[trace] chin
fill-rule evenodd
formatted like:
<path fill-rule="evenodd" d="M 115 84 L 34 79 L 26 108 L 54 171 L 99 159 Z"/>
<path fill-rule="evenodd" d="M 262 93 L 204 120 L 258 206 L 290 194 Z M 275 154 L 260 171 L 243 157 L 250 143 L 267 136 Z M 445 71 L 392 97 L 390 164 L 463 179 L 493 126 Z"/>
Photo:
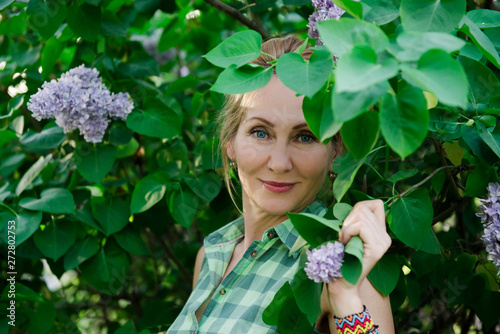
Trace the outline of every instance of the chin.
<path fill-rule="evenodd" d="M 265 196 L 260 199 L 258 204 L 262 210 L 268 212 L 269 214 L 281 216 L 286 214 L 286 212 L 296 211 L 298 203 L 297 203 L 296 199 L 289 196 L 282 196 L 282 198 L 270 198 L 270 196 Z"/>

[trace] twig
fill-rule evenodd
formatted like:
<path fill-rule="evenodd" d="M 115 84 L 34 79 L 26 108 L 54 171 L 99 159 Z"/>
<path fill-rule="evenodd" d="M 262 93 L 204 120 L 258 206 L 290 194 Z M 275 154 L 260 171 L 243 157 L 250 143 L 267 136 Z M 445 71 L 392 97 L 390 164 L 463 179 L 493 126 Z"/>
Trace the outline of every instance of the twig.
<path fill-rule="evenodd" d="M 269 39 L 269 34 L 260 26 L 255 22 L 249 19 L 242 14 L 234 8 L 218 0 L 203 0 L 207 3 L 217 9 L 225 13 L 239 21 L 243 24 L 256 31 L 261 34 L 264 40 Z"/>
<path fill-rule="evenodd" d="M 415 189 L 416 189 L 425 183 L 429 180 L 436 174 L 442 170 L 453 169 L 472 169 L 476 167 L 474 166 L 466 166 L 460 165 L 458 166 L 444 166 L 440 167 L 435 170 L 424 179 L 418 183 L 412 186 L 405 191 L 401 193 L 395 198 L 393 202 L 389 203 L 388 207 L 389 207 L 393 204 L 399 199 L 403 197 L 407 194 Z"/>
<path fill-rule="evenodd" d="M 183 275 L 188 281 L 188 282 L 192 282 L 193 278 L 187 271 L 186 269 L 178 259 L 173 252 L 168 244 L 164 241 L 162 237 L 158 237 L 158 239 L 164 250 L 172 261 L 175 263 Z"/>
<path fill-rule="evenodd" d="M 449 170 L 445 170 L 445 173 L 448 180 L 449 181 L 454 193 L 457 200 L 460 200 L 462 196 L 461 196 L 454 179 L 453 178 L 450 173 Z M 440 144 L 435 139 L 431 139 L 435 147 L 436 152 L 440 158 L 441 161 L 443 165 L 446 165 L 446 161 L 442 153 L 443 150 Z"/>
<path fill-rule="evenodd" d="M 469 199 L 470 201 L 470 197 L 463 197 L 462 199 L 458 201 L 453 205 L 449 207 L 449 208 L 442 212 L 438 215 L 434 217 L 432 221 L 432 225 L 436 224 L 438 222 L 451 215 L 456 209 L 462 205 L 464 205 Z"/>

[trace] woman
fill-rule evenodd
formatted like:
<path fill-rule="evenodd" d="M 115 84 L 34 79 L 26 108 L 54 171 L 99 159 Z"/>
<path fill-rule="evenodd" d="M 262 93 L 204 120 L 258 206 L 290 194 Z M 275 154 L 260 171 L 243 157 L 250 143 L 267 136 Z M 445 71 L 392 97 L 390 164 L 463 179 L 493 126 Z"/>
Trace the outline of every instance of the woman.
<path fill-rule="evenodd" d="M 337 135 L 327 146 L 319 141 L 308 128 L 302 112 L 302 96 L 298 97 L 273 74 L 271 81 L 264 87 L 254 92 L 228 97 L 224 111 L 220 114 L 220 144 L 226 184 L 234 201 L 230 187 L 229 165 L 235 169 L 242 186 L 242 216 L 206 237 L 196 259 L 192 293 L 180 314 L 167 333 L 274 333 L 276 329 L 262 322 L 262 313 L 282 285 L 287 281 L 291 282 L 298 269 L 299 250 L 290 252 L 299 235 L 284 212 L 308 212 L 318 214 L 326 207 L 315 198 L 331 169 L 334 159 L 341 154 L 341 138 Z M 339 239 L 345 245 L 353 235 L 359 235 L 364 243 L 363 271 L 357 285 L 353 285 L 340 278 L 324 287 L 321 302 L 322 313 L 314 328 L 323 332 L 337 333 L 336 316 L 339 323 L 347 316 L 363 312 L 365 304 L 382 334 L 394 332 L 389 300 L 379 293 L 365 277 L 392 243 L 385 229 L 385 216 L 382 200 L 358 202 L 345 221 Z M 277 58 L 283 54 L 297 49 L 303 42 L 292 36 L 286 39 L 276 38 L 263 43 L 262 51 Z M 252 62 L 266 68 L 272 58 L 262 55 Z M 306 48 L 302 56 L 307 60 L 312 52 Z"/>

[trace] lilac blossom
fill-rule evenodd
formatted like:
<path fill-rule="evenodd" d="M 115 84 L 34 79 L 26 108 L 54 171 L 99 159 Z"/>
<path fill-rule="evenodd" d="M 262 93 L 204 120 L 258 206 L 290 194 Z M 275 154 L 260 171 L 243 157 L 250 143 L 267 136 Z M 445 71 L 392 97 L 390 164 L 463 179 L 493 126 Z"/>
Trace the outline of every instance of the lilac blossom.
<path fill-rule="evenodd" d="M 486 250 L 492 258 L 494 264 L 498 270 L 498 274 L 500 277 L 500 184 L 496 183 L 489 183 L 488 188 L 488 198 L 480 200 L 485 204 L 478 208 L 483 212 L 475 214 L 481 219 L 484 224 L 484 234 L 481 239 L 485 244 Z"/>
<path fill-rule="evenodd" d="M 312 3 L 315 8 L 315 10 L 309 18 L 309 23 L 307 26 L 309 29 L 308 34 L 310 38 L 316 39 L 316 45 L 325 45 L 319 36 L 316 24 L 321 21 L 331 19 L 338 19 L 346 12 L 334 4 L 332 0 L 312 0 Z"/>
<path fill-rule="evenodd" d="M 125 120 L 127 116 L 133 109 L 133 104 L 128 93 L 121 93 L 115 94 L 110 92 L 99 77 L 99 73 L 95 68 L 91 69 L 82 65 L 62 74 L 59 79 L 44 83 L 37 93 L 31 96 L 30 100 L 27 104 L 28 109 L 32 112 L 34 118 L 38 120 L 45 118 L 54 118 L 57 125 L 63 128 L 65 133 L 78 129 L 87 142 L 97 143 L 101 142 L 109 122 L 108 117 Z"/>
<path fill-rule="evenodd" d="M 308 260 L 304 269 L 309 279 L 313 280 L 317 283 L 322 282 L 328 283 L 337 278 L 342 276 L 341 271 L 344 255 L 344 245 L 337 241 L 333 242 L 329 242 L 325 245 L 323 245 L 318 249 L 313 249 L 306 252 Z"/>

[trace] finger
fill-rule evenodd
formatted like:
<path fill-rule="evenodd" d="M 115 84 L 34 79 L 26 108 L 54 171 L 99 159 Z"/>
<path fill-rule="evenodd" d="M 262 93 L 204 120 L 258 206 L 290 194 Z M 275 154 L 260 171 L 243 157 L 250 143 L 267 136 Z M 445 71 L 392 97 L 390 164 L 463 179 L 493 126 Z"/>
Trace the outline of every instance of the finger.
<path fill-rule="evenodd" d="M 375 199 L 373 200 L 367 200 L 360 202 L 356 203 L 362 204 L 368 207 L 374 214 L 379 222 L 383 222 L 385 225 L 385 213 L 383 201 L 379 199 Z"/>

